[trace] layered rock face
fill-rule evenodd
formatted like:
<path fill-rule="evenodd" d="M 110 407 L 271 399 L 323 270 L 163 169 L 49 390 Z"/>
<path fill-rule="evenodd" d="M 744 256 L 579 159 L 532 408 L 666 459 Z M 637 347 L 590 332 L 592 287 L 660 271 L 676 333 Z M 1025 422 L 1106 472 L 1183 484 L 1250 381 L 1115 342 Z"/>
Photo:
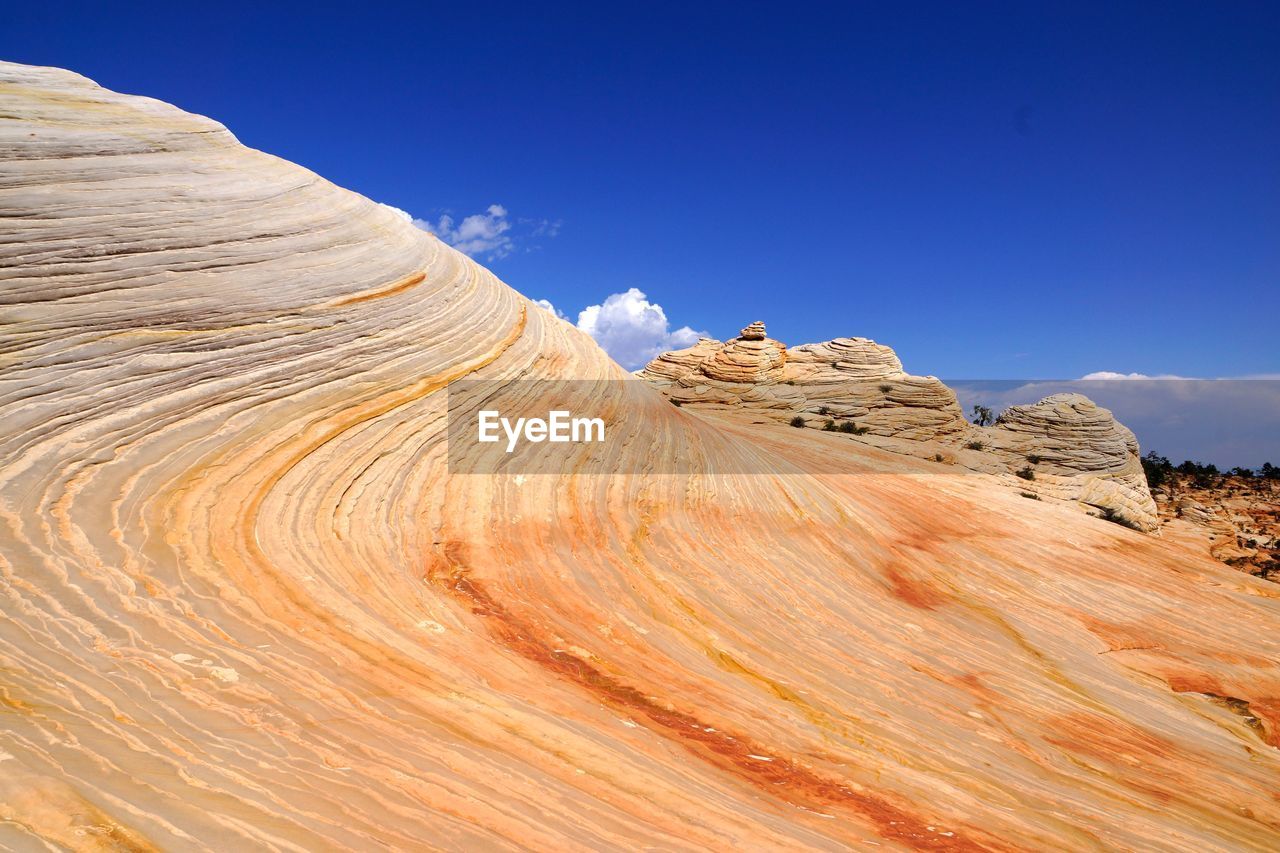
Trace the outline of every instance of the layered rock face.
<path fill-rule="evenodd" d="M 1116 421 L 1111 412 L 1079 394 L 1055 394 L 1029 406 L 1011 406 L 1003 412 L 994 427 L 984 433 L 991 439 L 990 451 L 1003 457 L 1009 467 L 1034 472 L 1036 494 L 1071 500 L 1099 509 L 1142 530 L 1155 530 L 1159 521 L 1140 461 L 1140 448 L 1132 432 Z"/>
<path fill-rule="evenodd" d="M 1276 588 L 1177 546 L 994 486 L 992 480 L 870 446 L 849 455 L 845 436 L 766 423 L 716 421 L 682 410 L 608 360 L 589 338 L 531 304 L 480 266 L 382 208 L 281 160 L 241 147 L 220 125 L 150 100 L 113 94 L 70 72 L 0 64 L 0 849 L 846 849 L 850 848 L 1272 850 L 1280 843 L 1280 639 Z M 600 405 L 620 413 L 617 454 L 651 473 L 552 469 L 536 476 L 451 474 L 446 463 L 446 395 L 461 379 L 568 378 L 599 385 Z M 814 364 L 763 339 L 736 347 L 722 369 L 735 377 Z M 789 465 L 795 474 L 705 474 Z M 692 474 L 662 473 L 677 456 Z"/>
<path fill-rule="evenodd" d="M 1136 438 L 1108 412 L 1081 395 L 1056 395 L 1031 406 L 1013 406 L 991 427 L 977 427 L 966 420 L 953 391 L 936 378 L 908 375 L 892 349 L 865 338 L 843 338 L 791 348 L 767 337 L 764 323 L 757 321 L 728 343 L 704 339 L 692 348 L 662 354 L 639 373 L 677 403 L 720 415 L 762 414 L 779 421 L 801 416 L 812 426 L 831 426 L 845 421 L 858 431 L 850 439 L 988 474 L 998 474 L 1027 494 L 1070 502 L 1148 532 L 1159 525 L 1141 466 Z"/>

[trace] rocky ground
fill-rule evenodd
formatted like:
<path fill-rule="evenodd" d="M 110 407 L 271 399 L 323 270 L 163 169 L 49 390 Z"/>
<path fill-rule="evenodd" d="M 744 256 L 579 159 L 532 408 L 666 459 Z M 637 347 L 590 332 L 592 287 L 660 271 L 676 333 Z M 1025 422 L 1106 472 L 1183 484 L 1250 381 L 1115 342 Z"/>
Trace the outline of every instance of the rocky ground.
<path fill-rule="evenodd" d="M 1158 509 L 1162 531 L 1172 536 L 1191 539 L 1221 562 L 1265 579 L 1280 581 L 1280 480 L 1255 477 L 1226 476 L 1206 479 L 1174 472 L 1160 488 L 1153 490 Z"/>

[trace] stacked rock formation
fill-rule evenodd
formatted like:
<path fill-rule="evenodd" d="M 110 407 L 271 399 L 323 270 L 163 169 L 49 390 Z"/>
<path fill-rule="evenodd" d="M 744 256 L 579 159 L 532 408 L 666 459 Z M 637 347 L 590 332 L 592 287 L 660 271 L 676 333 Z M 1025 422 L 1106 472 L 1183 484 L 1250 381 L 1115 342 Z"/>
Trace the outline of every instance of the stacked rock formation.
<path fill-rule="evenodd" d="M 932 458 L 979 472 L 1004 474 L 1006 481 L 1028 494 L 1067 501 L 1148 532 L 1158 527 L 1156 507 L 1147 488 L 1136 438 L 1107 411 L 1080 395 L 1055 395 L 1030 406 L 1011 406 L 992 427 L 977 427 L 966 420 L 954 392 L 934 376 L 909 376 L 892 348 L 864 338 L 843 338 L 791 348 L 766 337 L 764 322 L 756 321 L 727 343 L 703 339 L 694 347 L 660 355 L 639 374 L 675 401 L 718 414 L 762 414 L 780 422 L 800 415 L 813 427 L 842 420 L 856 426 L 858 440 L 924 458 Z"/>
<path fill-rule="evenodd" d="M 1182 548 L 900 453 L 834 454 L 828 434 L 704 418 L 681 409 L 610 361 L 591 339 L 530 303 L 482 267 L 388 211 L 289 163 L 243 148 L 220 125 L 148 99 L 117 95 L 67 71 L 0 64 L 0 847 L 4 849 L 192 850 L 471 849 L 1274 849 L 1280 845 L 1280 606 L 1272 586 Z M 649 473 L 560 468 L 536 476 L 451 474 L 445 395 L 483 404 L 462 377 L 499 381 L 536 378 L 596 383 L 601 408 L 619 413 L 611 451 Z M 750 376 L 809 363 L 764 338 L 735 346 L 729 376 Z M 790 465 L 787 477 L 706 473 Z"/>
<path fill-rule="evenodd" d="M 1002 457 L 1011 469 L 1035 475 L 1027 484 L 1039 495 L 1077 501 L 1147 532 L 1158 528 L 1158 511 L 1146 483 L 1138 442 L 1132 432 L 1117 421 L 1111 413 L 1080 394 L 1055 394 L 1032 405 L 1007 407 L 993 428 L 981 432 L 990 440 L 990 452 Z"/>

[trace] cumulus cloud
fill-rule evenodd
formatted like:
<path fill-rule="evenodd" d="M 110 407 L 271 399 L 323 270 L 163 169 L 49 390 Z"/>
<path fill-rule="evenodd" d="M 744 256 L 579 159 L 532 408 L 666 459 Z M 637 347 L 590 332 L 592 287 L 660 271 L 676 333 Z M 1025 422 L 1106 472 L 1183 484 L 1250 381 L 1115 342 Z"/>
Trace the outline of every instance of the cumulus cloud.
<path fill-rule="evenodd" d="M 380 205 L 415 226 L 436 236 L 453 247 L 474 258 L 495 260 L 504 258 L 513 253 L 523 241 L 525 251 L 532 251 L 541 247 L 527 244 L 529 239 L 553 238 L 558 235 L 562 222 L 557 220 L 523 218 L 513 221 L 504 205 L 492 204 L 482 213 L 472 214 L 459 220 L 449 213 L 442 214 L 435 222 L 415 217 L 403 210 L 387 204 Z"/>
<path fill-rule="evenodd" d="M 407 211 L 391 205 L 383 203 L 379 203 L 379 206 L 387 210 L 392 212 L 407 222 L 414 223 L 414 218 Z"/>
<path fill-rule="evenodd" d="M 686 326 L 672 330 L 662 306 L 650 302 L 644 292 L 632 287 L 625 292 L 612 294 L 600 304 L 588 306 L 579 313 L 577 327 L 593 337 L 610 356 L 629 369 L 638 368 L 665 351 L 692 346 L 699 338 L 710 336 Z"/>
<path fill-rule="evenodd" d="M 514 250 L 514 242 L 509 233 L 512 227 L 506 209 L 500 204 L 491 204 L 484 213 L 470 215 L 457 222 L 448 214 L 442 215 L 436 223 L 423 222 L 419 225 L 453 247 L 472 257 L 491 257 L 497 259 L 504 258 Z"/>
<path fill-rule="evenodd" d="M 566 315 L 552 304 L 549 300 L 543 299 L 533 300 L 534 304 L 548 311 L 560 319 L 567 319 Z"/>

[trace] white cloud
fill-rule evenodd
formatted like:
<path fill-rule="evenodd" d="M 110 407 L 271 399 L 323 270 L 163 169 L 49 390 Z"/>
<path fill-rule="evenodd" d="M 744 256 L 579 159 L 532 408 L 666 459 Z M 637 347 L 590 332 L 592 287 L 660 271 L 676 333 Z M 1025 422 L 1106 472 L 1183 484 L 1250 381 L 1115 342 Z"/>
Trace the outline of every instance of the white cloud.
<path fill-rule="evenodd" d="M 649 302 L 645 293 L 633 287 L 624 292 L 612 294 L 602 304 L 588 306 L 579 313 L 577 327 L 593 337 L 608 354 L 629 370 L 638 368 L 665 351 L 691 346 L 702 337 L 710 337 L 706 332 L 698 332 L 687 326 L 672 330 L 663 308 L 659 305 Z"/>
<path fill-rule="evenodd" d="M 442 215 L 434 225 L 420 220 L 414 220 L 414 224 L 434 234 L 442 240 L 462 252 L 473 257 L 492 257 L 498 259 L 508 256 L 514 250 L 514 241 L 508 233 L 512 228 L 506 208 L 498 204 L 492 204 L 481 214 L 470 215 L 457 222 L 448 214 Z"/>
<path fill-rule="evenodd" d="M 563 319 L 567 319 L 566 315 L 552 304 L 549 300 L 543 299 L 536 299 L 538 300 L 533 300 L 534 304 L 548 311 L 558 318 Z"/>
<path fill-rule="evenodd" d="M 1168 374 L 1156 375 L 1148 375 L 1134 372 L 1126 374 L 1108 371 L 1098 371 L 1081 376 L 1079 381 L 1108 380 L 1166 380 L 1187 379 L 1184 377 Z"/>
<path fill-rule="evenodd" d="M 407 212 L 394 206 L 383 203 L 379 203 L 379 206 L 394 213 L 398 216 L 402 218 L 407 222 L 413 223 L 414 221 L 413 217 Z"/>
<path fill-rule="evenodd" d="M 471 257 L 497 260 L 505 258 L 517 249 L 517 244 L 536 238 L 553 238 L 558 235 L 562 222 L 557 220 L 523 218 L 513 221 L 505 207 L 499 204 L 492 204 L 483 213 L 473 214 L 458 220 L 451 214 L 443 214 L 434 222 L 414 217 L 406 211 L 387 204 L 380 204 L 416 227 L 435 235 L 443 241 Z M 524 251 L 533 251 L 541 247 L 524 245 Z"/>

